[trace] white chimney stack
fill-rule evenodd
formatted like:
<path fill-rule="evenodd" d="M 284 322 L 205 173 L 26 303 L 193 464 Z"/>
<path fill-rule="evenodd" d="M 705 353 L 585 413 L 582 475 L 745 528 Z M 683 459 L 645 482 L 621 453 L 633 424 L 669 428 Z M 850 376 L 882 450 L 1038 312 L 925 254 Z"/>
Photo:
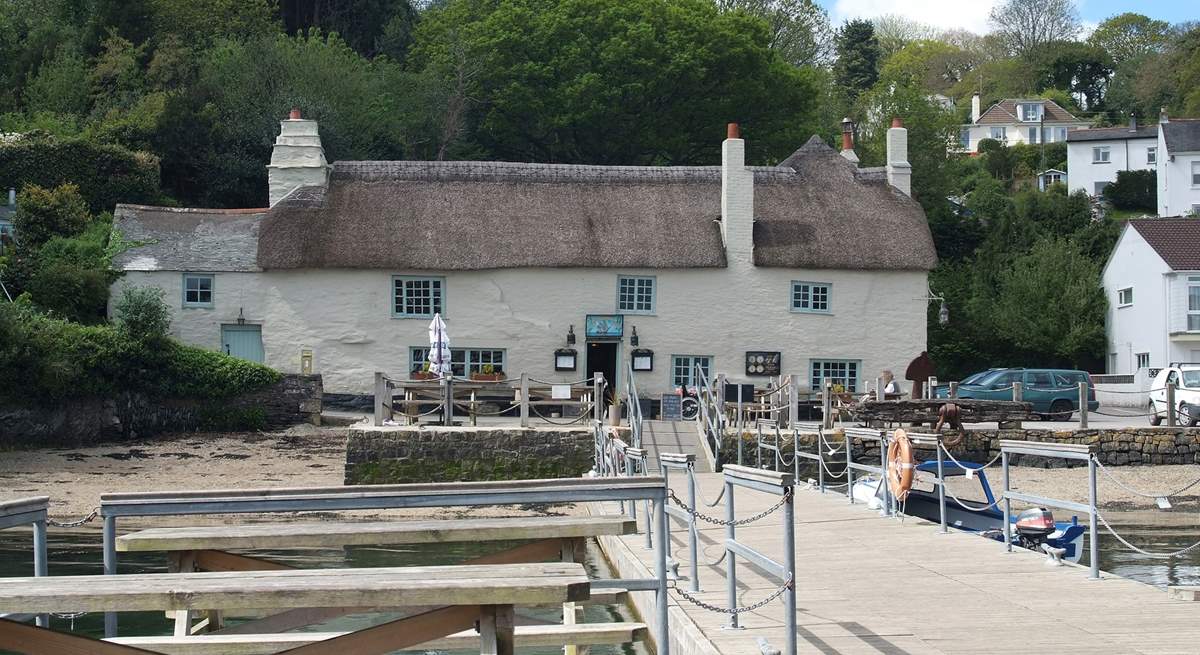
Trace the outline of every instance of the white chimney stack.
<path fill-rule="evenodd" d="M 753 254 L 753 173 L 745 167 L 745 142 L 740 136 L 739 127 L 735 122 L 727 125 L 727 137 L 722 146 L 721 222 L 723 239 L 730 265 L 735 261 L 751 262 Z"/>
<path fill-rule="evenodd" d="M 892 125 L 887 134 L 887 176 L 890 184 L 905 194 L 911 196 L 911 166 L 907 158 L 908 146 L 907 129 L 903 127 L 901 120 L 897 117 L 893 119 Z"/>
<path fill-rule="evenodd" d="M 974 93 L 972 97 L 971 112 L 971 119 L 972 123 L 977 123 L 981 114 L 981 98 L 979 93 Z"/>
<path fill-rule="evenodd" d="M 281 128 L 273 149 L 269 172 L 269 205 L 273 206 L 299 186 L 326 186 L 329 167 L 324 155 L 316 121 L 302 119 L 300 109 L 292 109 L 287 119 L 280 121 Z"/>

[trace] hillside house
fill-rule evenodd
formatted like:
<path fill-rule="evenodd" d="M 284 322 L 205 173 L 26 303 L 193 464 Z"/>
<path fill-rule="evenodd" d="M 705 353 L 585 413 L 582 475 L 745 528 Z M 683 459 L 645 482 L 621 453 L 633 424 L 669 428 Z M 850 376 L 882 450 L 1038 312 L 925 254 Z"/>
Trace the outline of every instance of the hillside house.
<path fill-rule="evenodd" d="M 124 285 L 155 285 L 165 290 L 173 308 L 172 333 L 188 343 L 229 352 L 293 373 L 309 361 L 329 392 L 370 393 L 374 370 L 400 377 L 421 367 L 426 355 L 430 317 L 437 311 L 446 319 L 456 374 L 467 375 L 488 365 L 513 377 L 524 371 L 541 380 L 575 381 L 600 371 L 619 386 L 635 350 L 644 369 L 636 373 L 640 392 L 652 396 L 694 383 L 693 367 L 728 373 L 734 381 L 766 383 L 768 375 L 796 373 L 817 389 L 827 377 L 858 391 L 882 369 L 902 367 L 926 348 L 927 275 L 937 259 L 922 207 L 910 197 L 906 129 L 897 125 L 888 132 L 888 167 L 863 170 L 815 137 L 776 167 L 745 166 L 745 142 L 731 124 L 720 166 L 661 167 L 605 166 L 466 161 L 340 161 L 327 166 L 316 122 L 294 114 L 283 122 L 269 168 L 270 208 L 235 210 L 181 209 L 120 204 L 115 211 L 116 228 L 141 245 L 118 257 Z M 577 370 L 556 370 L 556 350 L 578 347 Z"/>
<path fill-rule="evenodd" d="M 1163 367 L 1174 361 L 1200 362 L 1200 246 L 1200 218 L 1148 218 L 1127 221 L 1103 272 L 1102 279 L 1108 303 L 1106 326 L 1108 349 L 1107 372 L 1111 374 L 1135 374 L 1139 369 Z"/>
<path fill-rule="evenodd" d="M 971 122 L 961 126 L 958 147 L 958 152 L 977 153 L 980 141 L 984 139 L 993 139 L 1005 145 L 1050 143 L 1067 141 L 1067 135 L 1074 130 L 1085 128 L 1089 123 L 1078 118 L 1052 100 L 1046 99 L 1004 99 L 981 112 L 981 100 L 978 93 L 972 96 Z"/>

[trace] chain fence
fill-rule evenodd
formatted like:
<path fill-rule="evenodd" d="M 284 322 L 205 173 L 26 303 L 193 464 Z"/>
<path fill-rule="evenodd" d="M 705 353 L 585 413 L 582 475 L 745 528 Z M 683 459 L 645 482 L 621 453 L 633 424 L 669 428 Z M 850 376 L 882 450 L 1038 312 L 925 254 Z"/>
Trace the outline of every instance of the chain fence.
<path fill-rule="evenodd" d="M 784 491 L 779 502 L 764 511 L 744 519 L 726 520 L 705 515 L 690 507 L 676 496 L 673 490 L 668 490 L 669 497 L 676 505 L 696 519 L 718 526 L 741 526 L 756 522 L 780 509 L 792 499 L 792 492 L 790 488 Z"/>
<path fill-rule="evenodd" d="M 1093 455 L 1093 459 L 1098 467 L 1105 476 L 1107 478 L 1119 487 L 1129 493 L 1142 497 L 1155 499 L 1160 498 L 1168 498 L 1177 496 L 1200 483 L 1200 477 L 1179 489 L 1172 492 L 1162 493 L 1147 493 L 1133 488 L 1127 485 L 1115 477 L 1112 473 L 1099 459 Z"/>
<path fill-rule="evenodd" d="M 1097 511 L 1097 518 L 1107 531 L 1122 544 L 1131 550 L 1147 557 L 1162 559 L 1166 559 L 1178 557 L 1186 554 L 1200 547 L 1200 540 L 1193 544 L 1182 549 L 1167 553 L 1157 553 L 1145 550 L 1132 544 L 1115 530 L 1104 517 L 1104 516 Z"/>
<path fill-rule="evenodd" d="M 778 598 L 792 588 L 793 581 L 790 575 L 787 580 L 778 588 L 765 598 L 751 605 L 728 608 L 713 605 L 691 595 L 681 588 L 676 587 L 676 591 L 686 600 L 703 609 L 719 614 L 734 615 L 756 611 Z"/>
<path fill-rule="evenodd" d="M 84 517 L 75 521 L 58 521 L 53 519 L 47 518 L 47 525 L 58 528 L 72 528 L 79 527 L 94 520 L 99 516 L 100 508 L 96 507 Z"/>

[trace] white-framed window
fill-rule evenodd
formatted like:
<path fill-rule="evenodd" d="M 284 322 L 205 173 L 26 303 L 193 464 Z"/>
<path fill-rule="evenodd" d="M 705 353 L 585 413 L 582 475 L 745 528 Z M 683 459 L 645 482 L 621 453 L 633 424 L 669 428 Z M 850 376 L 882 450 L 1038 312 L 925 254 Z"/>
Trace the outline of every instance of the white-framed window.
<path fill-rule="evenodd" d="M 1018 106 L 1018 115 L 1021 121 L 1026 122 L 1037 122 L 1042 120 L 1043 112 L 1043 105 L 1040 103 L 1020 103 Z"/>
<path fill-rule="evenodd" d="M 1136 365 L 1136 369 L 1149 368 L 1150 366 L 1150 353 L 1138 353 L 1135 355 Z"/>
<path fill-rule="evenodd" d="M 1200 276 L 1193 276 L 1188 278 L 1189 282 L 1188 291 L 1188 309 L 1187 328 L 1189 332 L 1200 332 Z"/>
<path fill-rule="evenodd" d="M 858 378 L 861 360 L 813 360 L 811 362 L 811 389 L 815 392 L 823 388 L 826 378 L 831 381 L 836 390 L 839 385 L 845 392 L 858 392 Z"/>
<path fill-rule="evenodd" d="M 1066 127 L 1060 127 L 1055 129 L 1057 133 L 1057 142 L 1063 142 L 1067 140 L 1068 128 Z"/>
<path fill-rule="evenodd" d="M 970 138 L 971 132 L 970 128 L 960 128 L 960 136 L 959 140 L 961 148 L 966 149 L 970 149 Z"/>
<path fill-rule="evenodd" d="M 183 273 L 183 306 L 209 308 L 213 307 L 215 275 L 209 274 Z"/>
<path fill-rule="evenodd" d="M 623 313 L 654 314 L 655 310 L 655 294 L 656 278 L 651 276 L 619 276 L 617 288 L 617 311 Z"/>
<path fill-rule="evenodd" d="M 1132 287 L 1118 289 L 1117 296 L 1117 303 L 1119 307 L 1131 306 L 1133 303 L 1133 291 Z"/>
<path fill-rule="evenodd" d="M 1006 131 L 1006 127 L 1002 126 L 994 126 L 990 128 L 990 138 L 996 140 L 1003 142 L 1007 141 Z"/>
<path fill-rule="evenodd" d="M 1098 181 L 1094 183 L 1094 195 L 1099 196 L 1103 194 L 1104 190 L 1111 182 L 1107 181 Z"/>
<path fill-rule="evenodd" d="M 791 295 L 790 308 L 794 312 L 830 313 L 831 289 L 831 284 L 801 281 L 792 281 L 791 286 Z"/>
<path fill-rule="evenodd" d="M 504 349 L 490 348 L 451 348 L 451 373 L 456 376 L 465 377 L 472 373 L 481 373 L 485 365 L 491 365 L 494 373 L 505 373 L 506 352 Z M 418 371 L 423 369 L 428 356 L 428 347 L 410 347 L 410 371 Z"/>
<path fill-rule="evenodd" d="M 1037 144 L 1039 141 L 1039 136 L 1040 136 L 1038 127 L 1029 127 L 1027 133 L 1028 131 L 1028 144 Z"/>
<path fill-rule="evenodd" d="M 1157 147 L 1148 147 L 1146 151 L 1146 163 L 1151 166 L 1156 165 L 1157 161 Z"/>
<path fill-rule="evenodd" d="M 672 387 L 694 387 L 699 385 L 699 377 L 695 374 L 698 367 L 707 379 L 711 376 L 711 368 L 712 356 L 682 355 L 672 355 L 671 381 Z"/>
<path fill-rule="evenodd" d="M 1193 187 L 1200 187 L 1200 161 L 1193 161 L 1191 164 L 1191 179 Z"/>
<path fill-rule="evenodd" d="M 1106 164 L 1111 162 L 1111 148 L 1108 146 L 1097 146 L 1092 148 L 1092 160 L 1094 164 Z"/>
<path fill-rule="evenodd" d="M 392 309 L 393 317 L 402 318 L 432 318 L 435 313 L 445 313 L 445 278 L 434 277 L 393 276 L 392 280 L 393 292 L 393 304 Z"/>

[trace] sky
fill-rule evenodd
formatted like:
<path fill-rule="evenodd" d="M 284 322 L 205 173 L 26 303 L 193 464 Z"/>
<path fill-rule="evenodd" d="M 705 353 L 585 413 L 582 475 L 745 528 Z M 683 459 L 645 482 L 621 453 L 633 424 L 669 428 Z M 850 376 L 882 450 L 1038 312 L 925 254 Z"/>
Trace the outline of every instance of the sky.
<path fill-rule="evenodd" d="M 1000 0 L 817 0 L 829 13 L 834 25 L 851 18 L 869 18 L 884 14 L 896 14 L 944 29 L 963 28 L 980 33 L 988 32 L 987 18 L 990 8 Z M 1144 14 L 1153 18 L 1175 23 L 1190 20 L 1200 20 L 1200 4 L 1192 0 L 1079 0 L 1078 5 L 1085 28 L 1092 28 L 1109 16 L 1130 11 Z"/>

